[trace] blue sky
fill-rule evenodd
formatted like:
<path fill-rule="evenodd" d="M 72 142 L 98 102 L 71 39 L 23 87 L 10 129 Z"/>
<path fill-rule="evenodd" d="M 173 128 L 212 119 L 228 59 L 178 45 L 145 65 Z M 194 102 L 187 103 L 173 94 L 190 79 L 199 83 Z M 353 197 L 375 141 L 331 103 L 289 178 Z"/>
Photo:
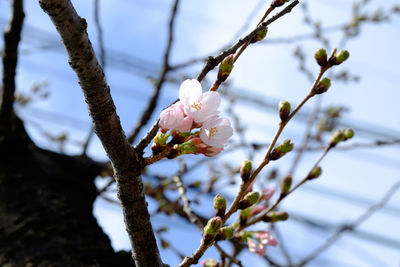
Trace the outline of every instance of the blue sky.
<path fill-rule="evenodd" d="M 67 58 L 56 32 L 47 15 L 42 12 L 37 1 L 26 1 L 26 16 L 18 73 L 18 89 L 23 92 L 29 90 L 33 83 L 48 82 L 49 99 L 35 101 L 26 107 L 17 106 L 18 112 L 25 120 L 29 131 L 39 145 L 56 150 L 58 146 L 44 138 L 38 126 L 55 135 L 66 131 L 72 141 L 65 150 L 72 155 L 82 150 L 76 143 L 85 139 L 90 128 L 90 119 L 75 75 L 67 63 Z M 158 74 L 166 38 L 166 23 L 172 1 L 119 1 L 101 1 L 101 15 L 108 58 L 106 74 L 125 132 L 131 130 L 151 93 L 150 79 Z M 400 60 L 400 17 L 393 16 L 390 22 L 364 25 L 358 38 L 350 40 L 345 47 L 351 54 L 350 59 L 336 69 L 346 69 L 362 78 L 356 83 L 334 82 L 330 90 L 323 97 L 322 103 L 324 107 L 341 104 L 349 108 L 343 122 L 360 124 L 364 127 L 399 138 L 400 134 L 399 90 L 400 78 L 397 64 Z M 398 146 L 346 151 L 333 151 L 322 163 L 323 177 L 287 199 L 280 208 L 296 213 L 339 224 L 351 220 L 363 212 L 368 206 L 318 193 L 321 189 L 332 189 L 375 202 L 399 179 L 400 157 Z M 172 53 L 172 64 L 201 56 L 209 55 L 229 43 L 259 1 L 190 1 L 186 0 L 180 5 Z M 233 87 L 244 89 L 251 95 L 270 101 L 288 100 L 298 104 L 312 83 L 297 71 L 298 63 L 292 56 L 296 44 L 275 45 L 266 43 L 252 46 L 240 57 L 230 78 Z M 398 266 L 400 262 L 398 250 L 373 243 L 348 235 L 320 256 L 332 260 L 339 259 L 351 266 Z M 277 114 L 267 113 L 259 106 L 243 105 L 236 110 L 248 128 L 247 139 L 268 142 L 273 135 L 278 123 Z M 312 232 L 294 219 L 279 225 L 285 242 L 297 259 L 326 239 L 327 232 Z M 348 21 L 351 15 L 351 0 L 309 0 L 310 13 L 327 27 Z M 129 244 L 118 207 L 99 200 L 95 206 L 95 214 L 110 235 L 114 247 L 128 249 Z M 176 246 L 188 255 L 197 247 L 200 236 L 197 230 L 176 218 L 157 216 L 153 222 L 156 227 L 167 223 L 177 226 L 166 235 L 179 240 Z M 399 240 L 399 214 L 382 210 L 360 226 L 360 230 Z M 302 23 L 302 12 L 297 8 L 269 28 L 268 38 L 287 37 L 312 31 Z M 78 13 L 88 21 L 88 31 L 93 44 L 97 47 L 96 31 L 93 18 L 93 1 L 73 1 Z M 157 112 L 176 99 L 179 85 L 171 83 L 163 88 Z M 282 140 L 290 137 L 296 143 L 300 143 L 305 124 L 294 120 L 282 135 Z M 316 75 L 318 69 L 311 56 L 321 44 L 315 41 L 304 41 L 302 47 L 308 57 L 307 65 Z M 319 153 L 308 153 L 295 176 L 300 179 L 318 158 Z M 185 71 L 176 72 L 173 77 L 180 83 L 186 76 L 195 77 L 203 65 L 198 64 Z M 105 160 L 105 155 L 98 140 L 94 138 L 88 153 L 96 159 Z M 245 153 L 236 152 L 225 155 L 218 160 L 238 164 L 247 157 Z M 392 7 L 398 0 L 371 1 L 367 10 Z M 0 25 L 4 27 L 9 9 L 9 1 L 0 1 Z M 355 142 L 368 142 L 386 137 L 372 137 L 356 132 Z M 175 265 L 178 260 L 170 251 L 162 251 L 164 261 Z M 211 203 L 205 203 L 195 209 L 205 210 L 204 215 L 211 216 Z M 270 166 L 278 166 L 285 172 L 285 164 L 290 165 L 292 156 Z M 280 260 L 280 249 L 270 248 L 267 254 Z M 391 200 L 388 205 L 394 208 L 400 204 L 399 192 Z M 331 33 L 332 45 L 337 45 L 341 36 Z M 247 30 L 251 29 L 263 12 L 263 8 L 257 14 Z M 246 258 L 258 263 L 257 255 L 246 254 Z M 234 194 L 236 187 L 224 189 L 225 194 Z M 202 157 L 187 157 L 191 163 Z M 208 75 L 210 83 L 216 75 L 212 72 Z M 326 260 L 323 266 L 336 266 Z M 310 111 L 313 105 L 309 103 L 304 109 Z M 359 255 L 373 255 L 371 260 Z M 309 266 L 322 266 L 316 261 Z M 211 250 L 209 255 L 216 257 L 215 251 Z M 203 175 L 204 169 L 193 175 Z M 256 157 L 255 163 L 261 159 L 261 154 Z M 174 165 L 163 163 L 173 170 Z M 364 253 L 356 253 L 356 248 Z"/>

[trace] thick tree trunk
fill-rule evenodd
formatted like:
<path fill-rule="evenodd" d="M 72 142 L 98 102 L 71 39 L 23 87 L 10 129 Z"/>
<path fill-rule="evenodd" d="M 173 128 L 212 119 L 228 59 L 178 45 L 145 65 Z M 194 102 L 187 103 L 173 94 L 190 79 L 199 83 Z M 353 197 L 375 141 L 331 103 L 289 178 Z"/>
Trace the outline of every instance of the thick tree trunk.
<path fill-rule="evenodd" d="M 23 127 L 22 122 L 18 121 L 14 132 L 6 136 L 0 136 L 0 266 L 135 266 L 128 252 L 116 254 L 110 245 L 110 241 L 99 226 L 92 214 L 92 208 L 96 195 L 94 179 L 102 167 L 98 164 L 87 158 L 62 155 L 37 148 L 29 138 Z"/>

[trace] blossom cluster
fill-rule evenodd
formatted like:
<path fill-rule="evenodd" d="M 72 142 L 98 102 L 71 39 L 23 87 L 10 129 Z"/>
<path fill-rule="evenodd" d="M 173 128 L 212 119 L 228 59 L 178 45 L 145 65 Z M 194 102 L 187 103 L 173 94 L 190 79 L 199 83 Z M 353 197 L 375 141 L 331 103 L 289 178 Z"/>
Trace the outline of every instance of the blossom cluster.
<path fill-rule="evenodd" d="M 155 145 L 160 146 L 164 145 L 169 136 L 172 135 L 174 141 L 177 145 L 178 154 L 203 154 L 207 156 L 213 156 L 219 153 L 223 150 L 225 145 L 233 134 L 233 130 L 230 121 L 226 118 L 220 118 L 218 109 L 221 101 L 218 92 L 208 91 L 203 94 L 201 84 L 195 79 L 187 79 L 181 84 L 179 92 L 179 101 L 162 111 L 160 115 L 159 125 L 161 132 L 155 139 Z M 201 130 L 192 132 L 195 128 L 199 128 Z"/>

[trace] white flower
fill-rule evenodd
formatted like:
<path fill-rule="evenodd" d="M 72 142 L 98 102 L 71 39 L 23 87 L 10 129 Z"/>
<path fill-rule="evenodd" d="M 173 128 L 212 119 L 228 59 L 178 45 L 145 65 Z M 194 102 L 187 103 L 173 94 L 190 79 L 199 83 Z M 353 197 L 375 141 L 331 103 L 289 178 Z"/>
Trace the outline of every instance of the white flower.
<path fill-rule="evenodd" d="M 233 130 L 230 121 L 226 118 L 219 118 L 215 116 L 209 120 L 203 123 L 203 125 L 200 131 L 200 137 L 203 142 L 208 145 L 215 147 L 220 148 L 224 147 L 224 145 L 233 134 Z"/>
<path fill-rule="evenodd" d="M 202 93 L 202 88 L 200 83 L 195 79 L 187 79 L 181 84 L 179 94 L 179 98 L 184 108 L 184 112 L 189 116 L 193 118 L 197 123 L 206 121 L 212 117 L 219 114 L 218 108 L 220 104 L 220 95 L 216 92 L 210 92 Z"/>

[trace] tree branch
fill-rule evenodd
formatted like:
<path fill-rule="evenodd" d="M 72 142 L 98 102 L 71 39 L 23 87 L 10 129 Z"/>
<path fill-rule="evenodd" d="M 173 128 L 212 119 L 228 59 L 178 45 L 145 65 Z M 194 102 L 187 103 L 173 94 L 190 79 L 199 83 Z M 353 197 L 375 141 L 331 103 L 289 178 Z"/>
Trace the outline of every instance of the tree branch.
<path fill-rule="evenodd" d="M 162 266 L 155 238 L 150 221 L 150 216 L 148 212 L 143 190 L 143 186 L 140 175 L 143 168 L 143 160 L 137 151 L 131 148 L 122 129 L 119 118 L 116 112 L 115 106 L 110 94 L 110 89 L 106 81 L 104 73 L 97 60 L 86 31 L 86 21 L 79 16 L 69 0 L 39 0 L 40 6 L 50 17 L 60 35 L 69 56 L 69 64 L 77 75 L 87 103 L 90 115 L 93 121 L 94 129 L 113 165 L 118 192 L 118 196 L 121 202 L 125 221 L 133 252 L 133 256 L 136 266 Z"/>
<path fill-rule="evenodd" d="M 0 113 L 0 133 L 6 133 L 12 129 L 12 121 L 14 116 L 13 105 L 14 102 L 15 84 L 16 69 L 18 57 L 18 47 L 20 40 L 23 22 L 25 15 L 23 9 L 23 0 L 14 0 L 12 2 L 11 15 L 9 23 L 4 33 L 4 47 L 2 85 L 3 92 Z"/>

